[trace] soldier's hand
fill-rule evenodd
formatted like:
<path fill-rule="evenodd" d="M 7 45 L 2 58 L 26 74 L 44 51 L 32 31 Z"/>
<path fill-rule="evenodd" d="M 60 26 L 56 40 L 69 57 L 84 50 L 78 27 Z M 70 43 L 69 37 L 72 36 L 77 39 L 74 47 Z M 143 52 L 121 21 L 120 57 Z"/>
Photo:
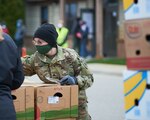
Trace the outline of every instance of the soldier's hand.
<path fill-rule="evenodd" d="M 31 71 L 31 67 L 29 65 L 23 64 L 23 69 L 24 73 L 29 74 L 27 73 Z"/>
<path fill-rule="evenodd" d="M 76 85 L 77 83 L 77 79 L 78 78 L 74 77 L 68 75 L 64 77 L 60 80 L 60 84 L 63 85 Z"/>

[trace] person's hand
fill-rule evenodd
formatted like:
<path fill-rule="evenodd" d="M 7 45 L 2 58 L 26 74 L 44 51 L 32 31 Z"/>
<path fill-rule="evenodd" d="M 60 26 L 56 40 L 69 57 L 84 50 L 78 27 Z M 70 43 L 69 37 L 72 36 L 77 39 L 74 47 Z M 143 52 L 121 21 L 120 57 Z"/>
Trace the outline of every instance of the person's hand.
<path fill-rule="evenodd" d="M 80 32 L 77 32 L 76 35 L 77 38 L 82 38 L 82 36 Z"/>
<path fill-rule="evenodd" d="M 30 66 L 26 64 L 22 63 L 23 65 L 23 70 L 25 74 L 29 74 L 32 70 L 31 66 Z"/>
<path fill-rule="evenodd" d="M 60 84 L 63 85 L 76 85 L 77 83 L 77 79 L 74 77 L 68 75 L 64 77 L 60 80 Z"/>

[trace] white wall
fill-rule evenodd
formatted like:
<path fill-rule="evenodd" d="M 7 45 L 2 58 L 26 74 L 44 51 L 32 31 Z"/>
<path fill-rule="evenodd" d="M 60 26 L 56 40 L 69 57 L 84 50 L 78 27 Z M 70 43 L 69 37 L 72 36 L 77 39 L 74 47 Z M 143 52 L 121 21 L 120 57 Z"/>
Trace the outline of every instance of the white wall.
<path fill-rule="evenodd" d="M 80 14 L 80 10 L 84 8 L 87 8 L 87 3 L 83 1 L 79 1 L 77 4 L 78 8 L 77 9 L 77 15 L 79 18 Z"/>
<path fill-rule="evenodd" d="M 26 7 L 26 28 L 27 34 L 28 36 L 32 36 L 34 32 L 41 23 L 41 13 L 40 9 L 42 7 L 39 5 L 29 5 L 29 3 Z M 53 3 L 49 5 L 48 10 L 48 22 L 54 24 L 56 26 L 60 18 L 60 12 L 59 14 L 60 8 L 59 4 Z M 84 8 L 93 8 L 93 0 L 88 0 L 86 1 L 79 1 L 77 4 L 78 8 L 77 9 L 77 16 L 80 16 L 80 10 Z"/>
<path fill-rule="evenodd" d="M 94 8 L 94 0 L 87 0 L 87 8 L 91 8 L 90 9 Z"/>
<path fill-rule="evenodd" d="M 37 28 L 38 27 L 39 27 L 41 22 L 40 17 L 40 12 L 41 14 L 40 10 L 40 6 L 34 6 L 36 5 L 33 6 L 31 5 L 27 5 L 26 8 L 26 30 L 27 34 L 26 32 L 27 36 L 31 36 L 35 33 L 34 32 Z"/>
<path fill-rule="evenodd" d="M 60 16 L 59 13 L 59 4 L 51 3 L 53 4 L 49 5 L 48 11 L 49 15 L 48 14 L 49 18 L 49 21 L 47 22 L 54 24 L 56 26 L 60 17 L 58 16 Z"/>
<path fill-rule="evenodd" d="M 80 10 L 83 9 L 94 9 L 94 1 L 92 0 L 87 0 L 85 1 L 78 1 L 77 4 L 78 8 L 77 9 L 77 15 L 79 18 L 80 14 Z"/>

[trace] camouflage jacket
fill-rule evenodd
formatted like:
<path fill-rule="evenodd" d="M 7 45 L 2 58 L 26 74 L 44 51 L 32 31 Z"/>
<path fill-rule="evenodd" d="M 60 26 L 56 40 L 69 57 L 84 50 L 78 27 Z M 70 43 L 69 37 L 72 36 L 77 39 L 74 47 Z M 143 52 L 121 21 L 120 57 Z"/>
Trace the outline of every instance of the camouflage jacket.
<path fill-rule="evenodd" d="M 86 62 L 82 59 L 79 56 L 73 49 L 59 47 L 58 45 L 58 51 L 54 58 L 53 59 L 49 59 L 48 57 L 37 52 L 36 52 L 32 55 L 22 59 L 23 65 L 24 74 L 27 76 L 30 76 L 36 74 L 38 75 L 40 79 L 46 83 L 50 83 L 51 84 L 55 83 L 59 83 L 58 81 L 62 78 L 67 75 L 74 76 L 78 79 L 77 80 L 79 87 L 80 90 L 84 90 L 92 85 L 93 81 L 93 77 L 87 66 Z"/>

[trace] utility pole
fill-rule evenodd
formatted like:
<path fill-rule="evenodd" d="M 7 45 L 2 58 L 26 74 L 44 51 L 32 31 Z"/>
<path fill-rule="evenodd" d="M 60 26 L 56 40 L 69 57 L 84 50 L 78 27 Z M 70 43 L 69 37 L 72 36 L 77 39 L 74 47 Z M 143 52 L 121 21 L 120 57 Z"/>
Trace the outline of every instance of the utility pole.
<path fill-rule="evenodd" d="M 60 10 L 59 14 L 60 12 L 60 21 L 61 19 L 64 23 L 65 25 L 65 0 L 59 0 Z"/>
<path fill-rule="evenodd" d="M 96 58 L 102 58 L 103 56 L 103 0 L 96 0 L 96 4 L 95 2 L 96 8 Z"/>

